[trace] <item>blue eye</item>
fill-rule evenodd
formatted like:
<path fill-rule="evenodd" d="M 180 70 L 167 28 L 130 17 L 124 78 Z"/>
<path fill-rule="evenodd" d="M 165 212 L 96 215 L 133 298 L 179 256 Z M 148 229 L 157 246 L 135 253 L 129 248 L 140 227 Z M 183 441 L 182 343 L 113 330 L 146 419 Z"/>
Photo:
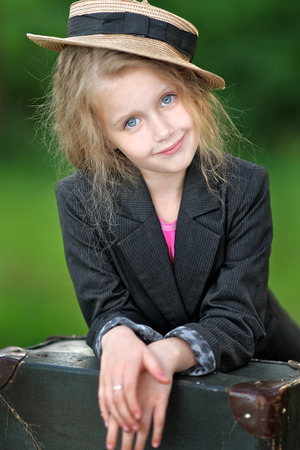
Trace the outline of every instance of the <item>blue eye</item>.
<path fill-rule="evenodd" d="M 133 128 L 139 123 L 139 119 L 138 119 L 134 117 L 130 118 L 125 124 L 125 129 L 126 127 L 129 128 Z"/>
<path fill-rule="evenodd" d="M 169 104 L 172 103 L 173 99 L 174 99 L 174 95 L 170 94 L 166 95 L 162 98 L 162 105 L 164 106 Z"/>

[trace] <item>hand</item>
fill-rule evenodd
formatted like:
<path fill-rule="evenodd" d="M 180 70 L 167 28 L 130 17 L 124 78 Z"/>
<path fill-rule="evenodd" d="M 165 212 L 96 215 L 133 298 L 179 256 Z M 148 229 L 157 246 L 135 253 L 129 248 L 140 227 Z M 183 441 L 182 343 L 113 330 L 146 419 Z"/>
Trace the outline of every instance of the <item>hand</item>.
<path fill-rule="evenodd" d="M 134 441 L 136 437 L 134 450 L 143 450 L 147 440 L 151 425 L 153 422 L 153 430 L 151 442 L 152 447 L 156 448 L 160 446 L 164 427 L 166 411 L 172 386 L 172 382 L 166 385 L 159 382 L 152 377 L 149 372 L 143 372 L 140 376 L 138 386 L 138 395 L 139 403 L 143 412 L 139 425 L 139 429 L 136 433 L 133 431 L 129 432 L 123 431 L 122 438 L 121 450 L 132 450 Z M 119 431 L 119 424 L 112 415 L 109 420 L 106 443 L 107 449 L 114 449 L 116 445 Z"/>
<path fill-rule="evenodd" d="M 160 383 L 170 383 L 170 379 L 164 372 L 156 357 L 150 350 L 135 334 L 132 330 L 125 326 L 118 326 L 106 333 L 102 339 L 102 352 L 98 392 L 99 404 L 102 417 L 106 425 L 111 424 L 111 415 L 116 423 L 126 431 L 137 431 L 140 425 L 139 421 L 142 416 L 143 411 L 137 397 L 137 390 L 140 374 L 145 371 Z M 114 390 L 113 386 L 123 386 L 118 390 Z"/>
<path fill-rule="evenodd" d="M 171 380 L 169 384 L 163 384 L 153 377 L 150 372 L 145 371 L 140 374 L 138 382 L 138 398 L 139 404 L 142 410 L 142 415 L 140 420 L 138 429 L 130 432 L 124 429 L 122 435 L 122 439 L 121 450 L 131 450 L 133 445 L 135 436 L 136 438 L 134 450 L 143 450 L 148 436 L 151 425 L 153 422 L 152 447 L 157 448 L 160 444 L 164 427 L 166 411 L 172 386 L 173 375 L 175 372 L 182 371 L 196 364 L 195 358 L 188 344 L 180 338 L 170 338 L 154 342 L 147 347 L 157 359 L 164 371 Z M 114 449 L 116 445 L 119 431 L 119 425 L 115 417 L 110 416 L 108 428 L 106 444 L 108 449 Z"/>

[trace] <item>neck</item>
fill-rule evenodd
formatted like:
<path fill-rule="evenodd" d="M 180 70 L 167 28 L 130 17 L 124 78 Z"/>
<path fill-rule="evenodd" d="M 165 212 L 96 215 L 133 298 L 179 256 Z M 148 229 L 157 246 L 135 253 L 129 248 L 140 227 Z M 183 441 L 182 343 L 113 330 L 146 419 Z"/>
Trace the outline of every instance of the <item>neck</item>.
<path fill-rule="evenodd" d="M 167 223 L 171 223 L 177 219 L 181 200 L 185 176 L 186 172 L 175 173 L 159 174 L 152 173 L 150 177 L 146 174 L 142 172 L 144 180 L 149 190 L 157 215 Z"/>

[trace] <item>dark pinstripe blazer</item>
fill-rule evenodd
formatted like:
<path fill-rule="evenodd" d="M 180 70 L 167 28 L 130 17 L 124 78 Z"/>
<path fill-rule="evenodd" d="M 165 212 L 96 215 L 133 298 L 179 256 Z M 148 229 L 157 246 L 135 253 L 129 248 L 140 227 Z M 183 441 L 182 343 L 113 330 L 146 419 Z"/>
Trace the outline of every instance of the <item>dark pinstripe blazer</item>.
<path fill-rule="evenodd" d="M 180 325 L 185 325 L 198 331 L 211 347 L 219 370 L 227 371 L 245 364 L 252 357 L 256 343 L 264 334 L 263 319 L 267 294 L 268 264 L 272 234 L 272 226 L 269 200 L 268 179 L 265 169 L 245 161 L 233 158 L 229 164 L 227 183 L 219 189 L 220 198 L 210 192 L 195 161 L 188 167 L 177 224 L 174 267 L 170 262 L 167 246 L 148 190 L 143 180 L 137 189 L 120 188 L 116 201 L 116 226 L 109 230 L 105 221 L 104 206 L 100 200 L 96 210 L 92 200 L 91 186 L 84 175 L 78 172 L 58 182 L 56 191 L 67 262 L 81 308 L 90 330 L 86 341 L 93 347 L 95 338 L 105 323 L 117 316 L 126 317 L 137 323 L 148 325 L 163 334 Z"/>

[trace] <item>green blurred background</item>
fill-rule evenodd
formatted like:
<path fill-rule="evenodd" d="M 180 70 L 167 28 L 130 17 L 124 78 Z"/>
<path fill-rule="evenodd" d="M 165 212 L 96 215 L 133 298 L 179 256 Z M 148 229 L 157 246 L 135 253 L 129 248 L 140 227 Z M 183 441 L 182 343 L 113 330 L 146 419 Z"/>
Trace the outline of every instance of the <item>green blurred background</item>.
<path fill-rule="evenodd" d="M 61 36 L 65 36 L 69 2 L 64 0 L 2 0 L 0 20 L 1 40 L 0 54 L 1 110 L 0 130 L 1 146 L 0 183 L 1 197 L 0 246 L 0 348 L 7 345 L 28 346 L 43 340 L 47 336 L 57 334 L 86 334 L 87 328 L 81 315 L 65 263 L 54 193 L 55 182 L 64 174 L 58 173 L 46 148 L 35 138 L 35 124 L 32 118 L 34 104 L 38 104 L 47 86 L 56 54 L 36 46 L 25 37 L 26 32 Z M 299 261 L 300 249 L 300 180 L 299 77 L 300 69 L 299 46 L 299 21 L 300 3 L 277 0 L 213 0 L 199 2 L 195 0 L 154 0 L 153 4 L 169 9 L 195 23 L 200 33 L 198 50 L 194 61 L 201 66 L 222 75 L 227 83 L 227 89 L 221 95 L 240 129 L 256 146 L 254 151 L 250 148 L 243 153 L 244 157 L 263 164 L 269 170 L 274 224 L 274 240 L 272 251 L 270 274 L 270 285 L 286 308 L 300 325 Z"/>

